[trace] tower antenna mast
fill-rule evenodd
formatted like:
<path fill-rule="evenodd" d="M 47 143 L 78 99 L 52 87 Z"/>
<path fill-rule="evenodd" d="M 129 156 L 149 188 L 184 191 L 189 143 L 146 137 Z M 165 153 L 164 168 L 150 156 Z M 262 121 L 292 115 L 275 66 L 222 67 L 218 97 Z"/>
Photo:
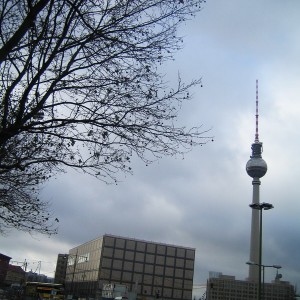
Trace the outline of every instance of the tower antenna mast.
<path fill-rule="evenodd" d="M 258 126 L 258 116 L 259 118 L 258 111 L 258 80 L 256 80 L 256 127 L 255 138 L 255 142 L 259 142 Z"/>

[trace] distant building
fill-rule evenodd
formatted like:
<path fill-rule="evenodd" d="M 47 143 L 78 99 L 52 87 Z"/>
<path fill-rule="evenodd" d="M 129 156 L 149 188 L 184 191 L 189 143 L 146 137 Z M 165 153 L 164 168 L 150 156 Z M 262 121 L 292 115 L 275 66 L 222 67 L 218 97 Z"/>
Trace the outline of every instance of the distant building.
<path fill-rule="evenodd" d="M 206 289 L 207 300 L 220 300 L 218 299 L 227 300 L 254 300 L 258 299 L 258 283 L 253 281 L 236 280 L 234 276 L 222 275 L 222 273 L 215 273 L 215 277 L 210 277 L 207 282 L 207 291 Z M 271 283 L 264 283 L 262 290 L 262 299 L 267 300 L 290 300 L 295 299 L 295 294 L 294 287 L 289 283 L 284 281 L 276 280 Z"/>
<path fill-rule="evenodd" d="M 25 281 L 25 276 L 26 272 L 19 266 L 13 265 L 9 265 L 8 267 L 7 274 L 5 279 L 5 283 L 7 286 L 11 286 L 12 284 L 16 284 L 20 285 L 24 283 Z"/>
<path fill-rule="evenodd" d="M 66 273 L 68 258 L 68 254 L 58 254 L 57 262 L 56 266 L 54 282 L 57 283 L 64 284 L 65 282 Z"/>
<path fill-rule="evenodd" d="M 31 282 L 37 282 L 52 283 L 54 282 L 54 278 L 49 277 L 43 274 L 41 274 L 31 271 L 27 272 L 26 273 L 26 281 Z"/>
<path fill-rule="evenodd" d="M 166 300 L 170 299 L 191 300 L 192 296 L 195 252 L 195 248 L 190 248 L 184 247 L 115 236 L 106 234 L 104 236 L 81 245 L 70 250 L 66 275 L 66 289 L 67 293 L 79 297 L 93 297 L 100 298 L 104 286 L 108 284 L 126 285 L 128 291 L 135 292 L 140 299 L 153 299 L 158 298 Z"/>
<path fill-rule="evenodd" d="M 9 263 L 11 259 L 11 257 L 5 255 L 0 253 L 0 287 L 4 286 L 4 282 L 6 277 L 9 266 Z"/>

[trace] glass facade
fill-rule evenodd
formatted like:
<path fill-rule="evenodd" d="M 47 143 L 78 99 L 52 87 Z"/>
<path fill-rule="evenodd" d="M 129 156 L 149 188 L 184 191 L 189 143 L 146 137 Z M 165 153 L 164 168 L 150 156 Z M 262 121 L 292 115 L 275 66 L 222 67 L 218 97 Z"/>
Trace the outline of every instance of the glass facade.
<path fill-rule="evenodd" d="M 102 239 L 96 239 L 77 247 L 70 250 L 68 256 L 68 260 L 66 273 L 65 284 L 66 292 L 71 295 L 88 296 L 86 295 L 94 294 L 98 287 L 98 281 L 100 261 L 99 258 L 101 256 L 102 248 Z"/>
<path fill-rule="evenodd" d="M 93 288 L 94 295 L 101 291 L 102 285 L 108 283 L 123 284 L 127 286 L 129 290 L 137 293 L 138 298 L 149 299 L 159 298 L 168 299 L 175 299 L 192 300 L 192 295 L 193 277 L 194 269 L 195 249 L 145 241 L 109 235 L 104 235 L 103 237 L 89 242 L 70 250 L 66 280 L 69 284 L 69 289 L 74 295 L 77 288 L 77 294 L 84 295 L 93 292 L 89 289 Z"/>

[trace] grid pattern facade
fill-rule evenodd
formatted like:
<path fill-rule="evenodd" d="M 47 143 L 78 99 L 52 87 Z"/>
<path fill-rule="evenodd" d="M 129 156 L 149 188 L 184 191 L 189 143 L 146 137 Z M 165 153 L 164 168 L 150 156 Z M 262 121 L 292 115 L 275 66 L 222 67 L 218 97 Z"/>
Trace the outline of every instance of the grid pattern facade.
<path fill-rule="evenodd" d="M 67 264 L 68 258 L 68 254 L 58 254 L 57 262 L 56 266 L 55 275 L 54 281 L 55 283 L 64 284 L 66 273 Z"/>
<path fill-rule="evenodd" d="M 159 298 L 168 299 L 175 299 L 192 300 L 192 294 L 194 267 L 195 249 L 133 239 L 109 235 L 104 235 L 102 238 L 92 241 L 70 250 L 70 256 L 76 258 L 76 263 L 69 258 L 66 280 L 73 283 L 73 293 L 75 289 L 75 283 L 83 288 L 92 290 L 87 285 L 88 282 L 93 282 L 94 289 L 98 287 L 100 290 L 104 283 L 114 283 L 127 285 L 129 291 L 136 291 L 138 298 L 149 299 Z"/>
<path fill-rule="evenodd" d="M 226 278 L 220 278 L 210 278 L 207 283 L 207 300 L 256 300 L 258 297 L 258 283 L 250 281 L 245 281 Z M 295 294 L 293 286 L 287 282 L 281 281 L 270 283 L 265 283 L 262 289 L 262 299 L 267 300 L 290 300 L 295 299 Z"/>

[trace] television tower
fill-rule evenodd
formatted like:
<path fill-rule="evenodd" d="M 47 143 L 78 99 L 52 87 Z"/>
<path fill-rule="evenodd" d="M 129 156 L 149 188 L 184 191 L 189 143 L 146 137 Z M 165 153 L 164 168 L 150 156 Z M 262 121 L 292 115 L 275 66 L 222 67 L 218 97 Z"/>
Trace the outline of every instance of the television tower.
<path fill-rule="evenodd" d="M 259 141 L 258 126 L 258 80 L 256 80 L 256 124 L 255 139 L 253 144 L 251 145 L 252 153 L 249 160 L 246 165 L 246 170 L 248 175 L 253 178 L 252 184 L 253 186 L 253 191 L 252 204 L 260 204 L 260 178 L 266 174 L 267 170 L 267 166 L 266 162 L 262 158 L 262 143 Z M 260 277 L 259 274 L 260 269 L 258 266 L 259 262 L 260 240 L 260 222 L 259 210 L 255 209 L 252 209 L 251 229 L 250 246 L 250 261 L 255 264 L 249 265 L 249 273 L 248 280 L 258 282 Z"/>

